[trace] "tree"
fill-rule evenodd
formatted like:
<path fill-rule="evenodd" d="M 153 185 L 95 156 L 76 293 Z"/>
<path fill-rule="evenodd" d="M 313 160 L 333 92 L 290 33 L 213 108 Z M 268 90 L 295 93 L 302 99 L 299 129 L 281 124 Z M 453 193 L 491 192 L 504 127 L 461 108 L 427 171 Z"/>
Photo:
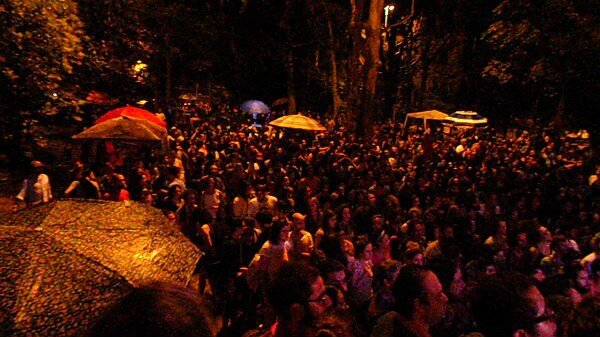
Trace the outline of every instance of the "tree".
<path fill-rule="evenodd" d="M 4 140 L 17 145 L 3 148 L 12 150 L 11 156 L 18 158 L 21 143 L 32 143 L 34 138 L 23 138 L 31 133 L 30 127 L 35 124 L 45 124 L 51 118 L 67 118 L 72 115 L 76 115 L 78 111 L 75 85 L 76 69 L 85 59 L 84 43 L 86 38 L 83 28 L 83 23 L 78 16 L 78 4 L 74 1 L 66 0 L 62 1 L 9 0 L 0 6 L 0 24 L 3 28 L 0 34 L 0 60 L 1 82 L 6 86 L 1 97 L 1 116 L 0 131 L 4 136 Z"/>
<path fill-rule="evenodd" d="M 347 122 L 350 129 L 355 130 L 360 134 L 369 134 L 374 119 L 379 110 L 380 104 L 377 89 L 381 64 L 380 50 L 381 46 L 381 23 L 384 5 L 384 0 L 363 1 L 351 0 L 351 16 L 349 24 L 350 39 L 352 44 L 352 51 L 350 57 L 348 73 L 349 79 L 349 91 L 348 102 L 349 108 Z"/>
<path fill-rule="evenodd" d="M 596 60 L 599 50 L 598 20 L 591 9 L 592 5 L 585 2 L 566 0 L 542 1 L 538 0 L 517 1 L 502 1 L 494 10 L 495 21 L 488 28 L 483 37 L 491 49 L 491 56 L 482 74 L 507 95 L 502 100 L 506 106 L 510 100 L 517 103 L 511 107 L 514 112 L 524 112 L 529 115 L 542 114 L 563 121 L 566 113 L 573 117 L 577 116 L 575 110 L 583 109 L 581 102 L 591 103 L 598 92 L 598 66 Z"/>

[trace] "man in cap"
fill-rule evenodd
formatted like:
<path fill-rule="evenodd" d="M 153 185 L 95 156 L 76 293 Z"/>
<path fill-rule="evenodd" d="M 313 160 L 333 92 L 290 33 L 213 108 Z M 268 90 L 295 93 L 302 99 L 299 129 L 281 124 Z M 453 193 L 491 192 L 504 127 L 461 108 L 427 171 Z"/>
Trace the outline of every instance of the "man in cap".
<path fill-rule="evenodd" d="M 27 207 L 31 207 L 39 204 L 46 203 L 52 200 L 51 186 L 49 178 L 43 171 L 44 165 L 39 160 L 33 160 L 31 164 L 32 173 L 25 179 L 24 179 L 22 187 L 16 198 L 19 201 L 25 202 Z"/>

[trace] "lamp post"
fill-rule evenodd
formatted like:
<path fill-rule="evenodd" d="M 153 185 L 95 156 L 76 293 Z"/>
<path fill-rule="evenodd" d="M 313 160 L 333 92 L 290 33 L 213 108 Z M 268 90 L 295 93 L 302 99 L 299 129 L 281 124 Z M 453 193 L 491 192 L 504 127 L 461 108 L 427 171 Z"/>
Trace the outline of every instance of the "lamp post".
<path fill-rule="evenodd" d="M 388 5 L 384 7 L 384 27 L 387 27 L 388 25 L 388 17 L 395 8 L 395 6 L 393 5 Z"/>

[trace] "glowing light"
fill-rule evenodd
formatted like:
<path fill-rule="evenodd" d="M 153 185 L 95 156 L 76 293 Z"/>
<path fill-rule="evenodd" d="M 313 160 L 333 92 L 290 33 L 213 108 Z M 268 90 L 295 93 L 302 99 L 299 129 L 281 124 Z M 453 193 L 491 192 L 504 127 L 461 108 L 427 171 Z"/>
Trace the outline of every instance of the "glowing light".
<path fill-rule="evenodd" d="M 388 17 L 393 10 L 394 12 L 395 6 L 393 5 L 388 5 L 384 7 L 384 27 L 387 27 L 388 25 Z"/>

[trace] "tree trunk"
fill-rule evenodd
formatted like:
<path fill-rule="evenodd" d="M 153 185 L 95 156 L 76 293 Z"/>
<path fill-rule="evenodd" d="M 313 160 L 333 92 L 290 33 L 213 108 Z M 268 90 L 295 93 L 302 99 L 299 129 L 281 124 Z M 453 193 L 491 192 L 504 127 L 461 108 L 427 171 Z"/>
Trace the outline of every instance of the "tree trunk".
<path fill-rule="evenodd" d="M 283 13 L 281 26 L 285 29 L 286 37 L 286 42 L 284 47 L 285 57 L 285 65 L 287 77 L 286 78 L 287 94 L 289 102 L 288 103 L 288 114 L 296 114 L 296 103 L 294 79 L 294 65 L 293 44 L 290 23 L 292 8 L 292 0 L 286 0 L 284 13 Z"/>
<path fill-rule="evenodd" d="M 369 95 L 375 95 L 377 89 L 378 77 L 378 73 L 381 67 L 380 49 L 381 47 L 381 19 L 383 12 L 384 4 L 384 0 L 371 0 L 368 24 L 367 42 L 370 62 L 367 74 L 367 90 Z"/>
<path fill-rule="evenodd" d="M 419 91 L 417 103 L 417 108 L 422 109 L 423 107 L 424 97 L 426 97 L 427 89 L 427 85 L 431 63 L 431 61 L 428 57 L 424 57 L 422 63 L 421 81 Z"/>
<path fill-rule="evenodd" d="M 331 66 L 331 85 L 333 104 L 333 118 L 334 120 L 338 117 L 339 110 L 341 103 L 341 98 L 339 97 L 338 84 L 338 78 L 335 43 L 334 38 L 332 24 L 331 22 L 327 5 L 324 0 L 320 2 L 325 11 L 327 22 L 328 36 L 327 41 L 329 50 Z"/>
<path fill-rule="evenodd" d="M 287 86 L 288 104 L 288 114 L 296 114 L 297 109 L 296 106 L 296 102 L 294 82 L 294 70 L 293 53 L 290 45 L 286 49 L 286 66 L 287 78 L 286 82 Z"/>
<path fill-rule="evenodd" d="M 350 76 L 350 112 L 348 117 L 349 128 L 354 129 L 360 135 L 369 135 L 375 115 L 379 108 L 379 101 L 377 97 L 378 73 L 381 66 L 380 52 L 381 40 L 381 22 L 384 4 L 384 0 L 371 0 L 369 4 L 369 14 L 367 22 L 362 22 L 362 6 L 351 0 L 352 10 L 352 16 L 350 22 L 350 31 L 352 32 L 353 44 L 352 58 L 349 71 Z"/>
<path fill-rule="evenodd" d="M 165 45 L 166 49 L 165 58 L 165 97 L 167 102 L 170 102 L 172 98 L 172 65 L 173 49 L 170 43 L 169 34 L 166 34 L 165 39 Z"/>

